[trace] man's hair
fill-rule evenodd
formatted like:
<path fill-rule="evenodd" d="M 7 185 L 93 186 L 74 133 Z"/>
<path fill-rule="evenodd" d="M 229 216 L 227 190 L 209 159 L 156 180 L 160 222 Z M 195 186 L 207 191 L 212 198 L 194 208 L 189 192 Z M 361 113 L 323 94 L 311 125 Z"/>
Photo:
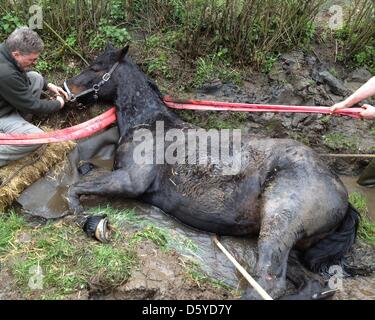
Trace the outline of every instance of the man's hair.
<path fill-rule="evenodd" d="M 9 36 L 5 42 L 7 48 L 11 52 L 19 51 L 21 55 L 26 55 L 30 54 L 34 52 L 40 53 L 44 48 L 44 44 L 43 42 L 37 33 L 27 27 L 21 27 L 14 30 Z"/>

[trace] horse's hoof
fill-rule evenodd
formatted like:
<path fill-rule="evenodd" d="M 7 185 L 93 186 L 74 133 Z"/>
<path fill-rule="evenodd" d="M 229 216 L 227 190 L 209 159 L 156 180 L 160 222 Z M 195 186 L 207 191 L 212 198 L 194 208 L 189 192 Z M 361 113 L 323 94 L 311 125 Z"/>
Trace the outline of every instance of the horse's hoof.
<path fill-rule="evenodd" d="M 324 300 L 333 297 L 337 290 L 338 289 L 328 289 L 328 290 L 321 292 L 313 294 L 311 297 L 312 300 Z"/>
<path fill-rule="evenodd" d="M 84 223 L 83 229 L 88 236 L 93 238 L 101 242 L 105 243 L 109 242 L 111 229 L 109 225 L 109 221 L 106 215 L 97 215 L 95 216 L 89 216 L 86 220 L 85 225 Z"/>

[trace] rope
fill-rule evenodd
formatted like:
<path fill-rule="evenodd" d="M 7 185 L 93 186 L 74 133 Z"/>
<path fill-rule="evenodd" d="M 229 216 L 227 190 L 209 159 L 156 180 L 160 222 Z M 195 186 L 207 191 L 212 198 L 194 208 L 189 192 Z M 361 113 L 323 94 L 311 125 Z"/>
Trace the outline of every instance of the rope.
<path fill-rule="evenodd" d="M 375 158 L 375 154 L 319 154 L 320 156 L 325 157 L 333 157 L 350 158 Z"/>

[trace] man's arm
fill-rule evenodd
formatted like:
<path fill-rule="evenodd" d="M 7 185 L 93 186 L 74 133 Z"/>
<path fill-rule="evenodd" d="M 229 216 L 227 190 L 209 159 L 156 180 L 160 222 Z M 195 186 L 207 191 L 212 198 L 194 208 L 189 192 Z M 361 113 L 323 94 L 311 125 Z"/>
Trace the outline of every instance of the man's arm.
<path fill-rule="evenodd" d="M 350 107 L 355 104 L 367 98 L 375 95 L 375 77 L 373 77 L 370 79 L 363 85 L 350 96 L 346 99 L 343 101 L 338 103 L 331 107 L 331 111 L 333 111 L 341 109 Z"/>
<path fill-rule="evenodd" d="M 54 100 L 52 101 L 37 99 L 33 97 L 31 91 L 24 81 L 20 75 L 15 73 L 5 79 L 0 79 L 0 93 L 3 98 L 12 106 L 17 109 L 21 111 L 25 111 L 29 113 L 39 114 L 44 113 L 51 113 L 59 110 L 63 105 L 60 100 Z M 59 99 L 63 101 L 62 97 Z"/>

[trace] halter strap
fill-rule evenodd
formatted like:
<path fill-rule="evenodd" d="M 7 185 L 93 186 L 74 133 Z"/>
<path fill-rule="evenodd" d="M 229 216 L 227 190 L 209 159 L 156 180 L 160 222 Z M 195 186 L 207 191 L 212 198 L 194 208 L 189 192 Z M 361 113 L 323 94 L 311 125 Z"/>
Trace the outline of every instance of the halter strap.
<path fill-rule="evenodd" d="M 65 79 L 64 84 L 64 88 L 66 92 L 67 92 L 69 97 L 69 101 L 73 102 L 78 98 L 88 94 L 89 93 L 94 92 L 94 99 L 98 99 L 98 93 L 100 89 L 100 87 L 106 83 L 108 81 L 109 81 L 113 73 L 119 64 L 121 62 L 117 61 L 111 68 L 108 72 L 103 75 L 101 81 L 98 83 L 93 85 L 92 88 L 86 90 L 81 92 L 76 95 L 73 94 L 70 90 Z"/>

